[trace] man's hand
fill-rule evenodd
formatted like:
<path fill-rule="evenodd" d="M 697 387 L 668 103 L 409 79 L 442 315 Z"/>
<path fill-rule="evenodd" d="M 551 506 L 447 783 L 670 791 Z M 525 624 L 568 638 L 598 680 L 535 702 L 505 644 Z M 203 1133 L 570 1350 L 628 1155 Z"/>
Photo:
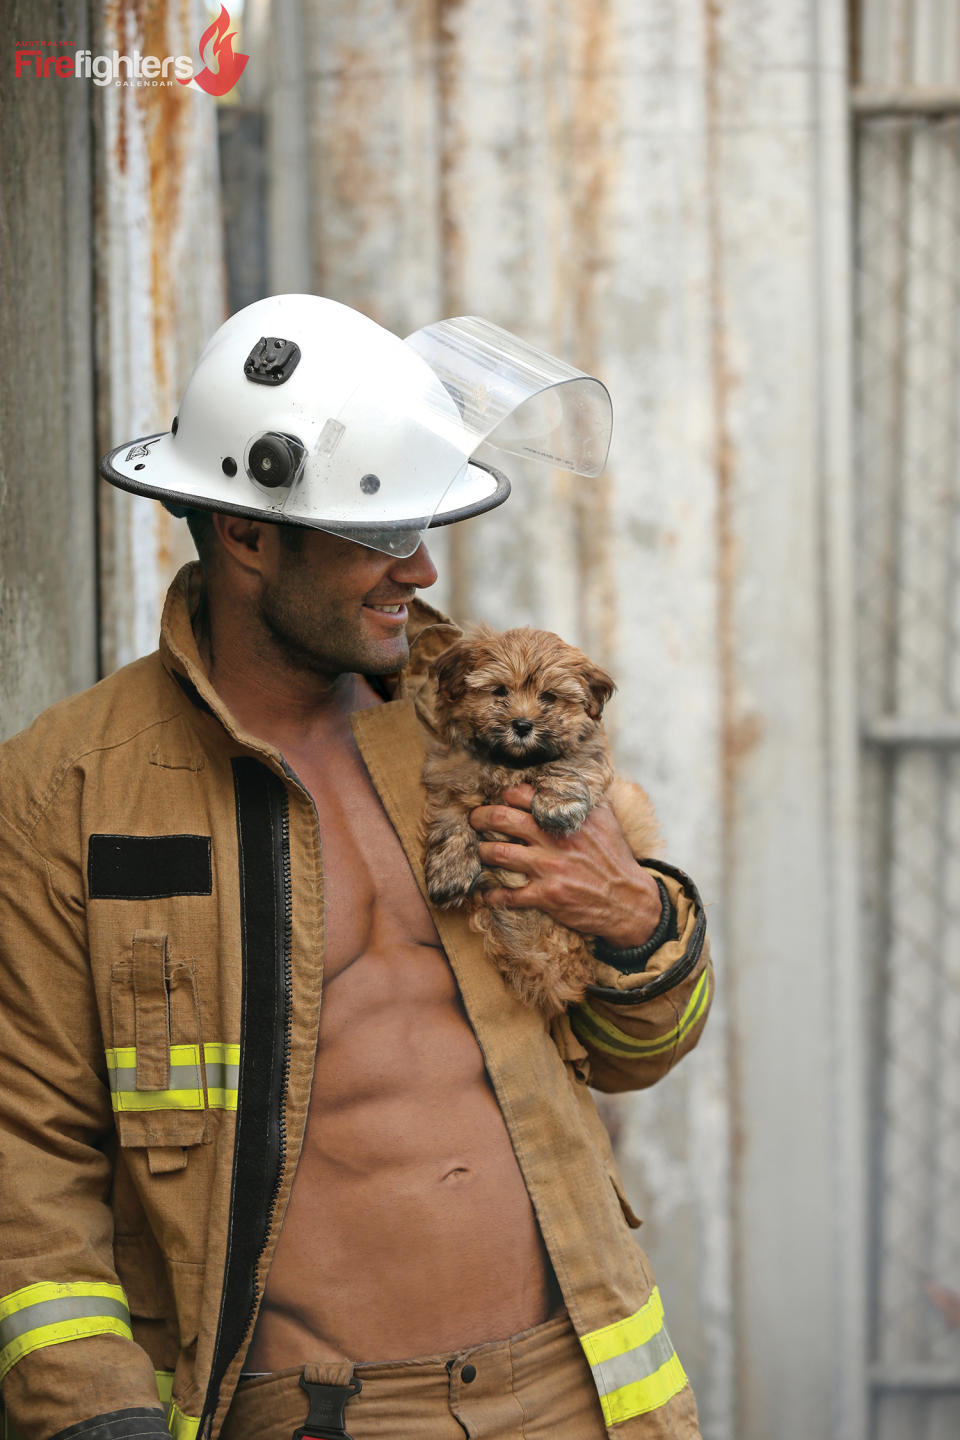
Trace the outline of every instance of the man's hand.
<path fill-rule="evenodd" d="M 636 863 L 611 808 L 604 803 L 594 808 L 578 831 L 554 835 L 539 828 L 530 812 L 534 789 L 525 783 L 505 790 L 500 804 L 482 806 L 470 812 L 470 824 L 480 832 L 497 831 L 511 838 L 507 840 L 482 840 L 478 850 L 482 864 L 516 871 L 528 877 L 521 889 L 493 888 L 483 893 L 484 904 L 509 908 L 536 908 L 581 934 L 600 937 L 613 947 L 624 948 L 643 945 L 656 928 L 661 916 L 660 892 L 652 875 Z"/>

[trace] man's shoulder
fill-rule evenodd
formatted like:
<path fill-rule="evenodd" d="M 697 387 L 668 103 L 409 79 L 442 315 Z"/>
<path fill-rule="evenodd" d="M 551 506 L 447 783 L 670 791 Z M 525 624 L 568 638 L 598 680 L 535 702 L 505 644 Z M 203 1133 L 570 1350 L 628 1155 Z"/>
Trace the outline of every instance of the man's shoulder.
<path fill-rule="evenodd" d="M 90 753 L 125 746 L 151 729 L 170 721 L 183 712 L 184 702 L 161 663 L 158 651 L 127 665 L 87 689 L 62 700 L 44 710 L 27 728 L 0 744 L 0 809 L 24 806 L 29 795 L 38 804 L 63 775 Z"/>

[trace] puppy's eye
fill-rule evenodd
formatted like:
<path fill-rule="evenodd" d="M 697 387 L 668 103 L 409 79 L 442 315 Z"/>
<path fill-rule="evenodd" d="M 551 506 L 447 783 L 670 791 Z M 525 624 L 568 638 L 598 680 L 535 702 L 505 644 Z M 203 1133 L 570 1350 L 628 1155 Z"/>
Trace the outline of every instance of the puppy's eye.
<path fill-rule="evenodd" d="M 546 691 L 541 694 L 540 699 L 542 703 L 549 705 L 555 702 L 557 696 L 552 692 Z"/>
<path fill-rule="evenodd" d="M 493 695 L 497 697 L 504 697 L 508 695 L 509 691 L 507 686 L 503 685 L 498 685 L 493 690 Z"/>

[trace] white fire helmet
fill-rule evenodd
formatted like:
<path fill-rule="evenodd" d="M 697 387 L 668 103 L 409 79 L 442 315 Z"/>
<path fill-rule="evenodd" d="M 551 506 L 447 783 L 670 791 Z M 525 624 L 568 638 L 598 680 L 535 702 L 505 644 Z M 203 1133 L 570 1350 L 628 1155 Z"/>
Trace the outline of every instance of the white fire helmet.
<path fill-rule="evenodd" d="M 319 528 L 400 557 L 414 553 L 427 527 L 465 519 L 501 504 L 511 491 L 507 478 L 489 462 L 502 452 L 529 457 L 586 476 L 597 476 L 605 464 L 612 427 L 611 400 L 603 384 L 485 320 L 469 317 L 439 321 L 402 340 L 360 313 L 331 300 L 309 295 L 281 295 L 256 302 L 236 313 L 210 338 L 189 380 L 171 430 L 120 445 L 100 461 L 103 478 L 122 488 L 162 500 L 176 515 L 198 507 Z"/>

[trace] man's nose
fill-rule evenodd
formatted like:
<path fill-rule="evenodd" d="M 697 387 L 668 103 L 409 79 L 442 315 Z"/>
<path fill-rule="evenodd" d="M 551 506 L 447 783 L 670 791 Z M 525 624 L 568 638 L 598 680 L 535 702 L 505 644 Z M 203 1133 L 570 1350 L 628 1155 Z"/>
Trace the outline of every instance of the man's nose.
<path fill-rule="evenodd" d="M 438 572 L 424 543 L 421 543 L 412 555 L 395 561 L 389 572 L 392 579 L 399 583 L 425 588 L 433 585 L 438 577 Z"/>

